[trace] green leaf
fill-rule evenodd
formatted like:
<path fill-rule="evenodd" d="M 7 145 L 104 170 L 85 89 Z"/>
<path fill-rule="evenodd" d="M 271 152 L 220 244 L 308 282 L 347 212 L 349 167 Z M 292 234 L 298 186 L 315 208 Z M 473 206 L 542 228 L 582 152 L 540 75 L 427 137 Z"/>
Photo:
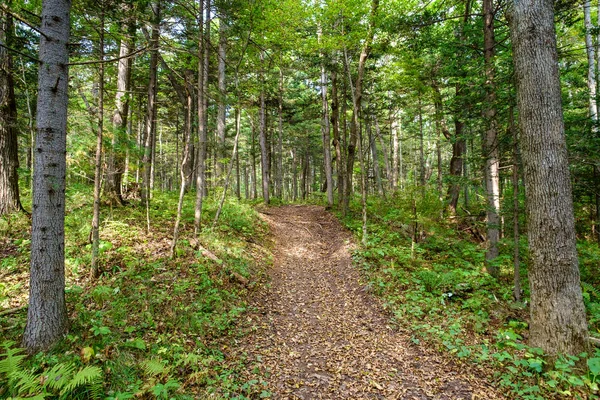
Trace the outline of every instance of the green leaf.
<path fill-rule="evenodd" d="M 596 376 L 600 374 L 600 358 L 591 358 L 587 360 L 587 364 L 591 373 Z"/>

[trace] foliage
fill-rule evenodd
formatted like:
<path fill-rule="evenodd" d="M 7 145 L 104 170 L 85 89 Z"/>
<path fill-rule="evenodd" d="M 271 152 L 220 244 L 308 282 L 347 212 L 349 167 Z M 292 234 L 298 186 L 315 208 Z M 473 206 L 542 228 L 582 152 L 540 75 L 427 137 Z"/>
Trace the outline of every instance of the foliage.
<path fill-rule="evenodd" d="M 417 231 L 418 243 L 414 243 L 414 215 L 412 198 L 416 195 L 409 191 L 402 194 L 398 193 L 388 201 L 371 199 L 369 205 L 369 240 L 368 245 L 357 250 L 353 258 L 366 275 L 374 292 L 384 298 L 384 305 L 393 315 L 398 324 L 412 329 L 414 343 L 426 342 L 436 345 L 442 351 L 452 354 L 458 359 L 489 366 L 490 377 L 496 384 L 510 392 L 512 397 L 525 399 L 570 398 L 593 398 L 598 392 L 598 379 L 600 354 L 560 357 L 554 360 L 539 349 L 527 346 L 526 339 L 528 324 L 528 292 L 526 280 L 522 283 L 525 289 L 523 303 L 515 303 L 512 296 L 512 252 L 514 244 L 506 237 L 501 243 L 501 254 L 498 261 L 502 273 L 497 282 L 484 271 L 484 248 L 467 229 L 456 229 L 456 224 L 463 226 L 474 223 L 467 218 L 452 222 L 440 218 L 440 205 L 426 200 L 436 193 L 426 193 L 423 201 L 417 201 Z M 591 328 L 597 332 L 600 313 L 598 290 L 594 285 L 584 281 L 582 285 Z M 581 254 L 582 271 L 600 255 L 596 245 L 584 241 L 578 246 L 585 249 Z M 359 234 L 361 230 L 360 217 L 354 213 L 343 220 L 349 228 Z M 522 266 L 522 279 L 526 279 L 527 248 L 525 242 L 521 242 Z M 593 280 L 597 276 L 591 272 L 586 277 Z"/>
<path fill-rule="evenodd" d="M 98 398 L 123 399 L 146 396 L 162 399 L 190 399 L 211 394 L 220 398 L 234 398 L 251 392 L 246 382 L 238 381 L 236 372 L 244 365 L 225 359 L 221 343 L 237 333 L 236 325 L 247 307 L 245 298 L 263 279 L 263 269 L 269 257 L 261 242 L 266 228 L 251 206 L 228 198 L 216 229 L 205 228 L 199 238 L 202 248 L 215 256 L 215 260 L 189 246 L 193 221 L 193 198 L 186 199 L 182 232 L 175 259 L 169 257 L 169 246 L 173 220 L 172 204 L 176 204 L 176 193 L 155 193 L 151 209 L 151 232 L 146 233 L 144 209 L 135 205 L 113 209 L 101 227 L 102 245 L 100 255 L 102 275 L 96 282 L 88 280 L 89 251 L 80 251 L 87 245 L 89 225 L 85 222 L 92 206 L 87 186 L 71 186 L 68 192 L 66 246 L 67 301 L 70 307 L 71 328 L 66 338 L 47 354 L 27 358 L 12 344 L 6 344 L 0 359 L 0 388 L 0 398 L 38 395 L 42 398 Z M 20 281 L 25 280 L 28 262 L 27 218 L 14 215 L 10 231 L 6 230 L 6 220 L 0 221 L 0 229 L 5 229 L 15 254 L 0 270 L 7 278 L 3 281 L 2 296 L 17 294 L 11 301 L 26 301 Z M 19 312 L 0 317 L 0 324 L 8 339 L 18 340 L 25 322 L 26 313 Z M 205 221 L 211 221 L 218 201 L 210 198 L 206 201 Z M 61 377 L 54 386 L 47 377 Z M 238 276 L 247 280 L 246 284 L 240 283 Z"/>

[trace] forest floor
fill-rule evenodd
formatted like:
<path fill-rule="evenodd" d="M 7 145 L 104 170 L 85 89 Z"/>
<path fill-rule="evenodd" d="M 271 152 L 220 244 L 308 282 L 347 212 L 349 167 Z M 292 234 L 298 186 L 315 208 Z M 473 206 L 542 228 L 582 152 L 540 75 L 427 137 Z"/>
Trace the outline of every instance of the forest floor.
<path fill-rule="evenodd" d="M 270 272 L 270 284 L 252 299 L 254 310 L 247 315 L 248 334 L 231 350 L 230 357 L 247 359 L 247 379 L 263 382 L 273 398 L 284 399 L 496 399 L 504 397 L 489 384 L 484 372 L 411 342 L 407 327 L 390 326 L 390 318 L 352 264 L 353 239 L 350 232 L 343 228 L 334 216 L 317 206 L 284 206 L 262 210 L 263 217 L 271 227 L 274 243 L 274 264 Z"/>

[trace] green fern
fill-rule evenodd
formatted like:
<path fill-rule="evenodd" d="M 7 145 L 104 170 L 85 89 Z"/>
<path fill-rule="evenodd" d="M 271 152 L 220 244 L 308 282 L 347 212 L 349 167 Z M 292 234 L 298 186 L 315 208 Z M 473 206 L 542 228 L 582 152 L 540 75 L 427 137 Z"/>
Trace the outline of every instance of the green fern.
<path fill-rule="evenodd" d="M 154 359 L 143 361 L 142 366 L 145 374 L 150 377 L 155 376 L 162 375 L 166 375 L 170 372 L 170 368 L 165 365 L 162 361 Z"/>
<path fill-rule="evenodd" d="M 101 369 L 95 366 L 87 366 L 76 373 L 62 388 L 60 392 L 61 397 L 73 392 L 77 389 L 83 387 L 87 386 L 90 390 L 90 394 L 97 394 L 91 396 L 94 398 L 99 398 L 99 393 L 95 393 L 94 387 L 99 387 L 99 384 L 102 380 L 102 373 Z"/>
<path fill-rule="evenodd" d="M 24 353 L 24 349 L 18 348 L 13 348 L 15 342 L 9 341 L 5 341 L 2 345 L 7 353 L 0 354 L 0 374 L 9 375 L 15 372 L 20 370 L 22 363 L 26 356 Z"/>
<path fill-rule="evenodd" d="M 17 390 L 20 395 L 30 395 L 42 392 L 42 386 L 39 377 L 30 371 L 21 370 L 13 372 L 9 376 L 9 380 L 12 384 L 13 388 Z"/>
<path fill-rule="evenodd" d="M 97 399 L 101 398 L 102 392 L 102 370 L 95 366 L 88 366 L 77 371 L 75 365 L 71 363 L 59 363 L 48 370 L 42 372 L 24 369 L 23 361 L 25 357 L 23 349 L 13 347 L 15 342 L 5 342 L 0 346 L 5 348 L 5 353 L 0 354 L 0 387 L 5 387 L 12 399 L 42 400 L 47 398 L 72 399 L 76 398 Z"/>
<path fill-rule="evenodd" d="M 47 372 L 44 375 L 45 386 L 54 391 L 59 391 L 66 385 L 67 385 L 74 371 L 74 366 L 71 364 L 65 364 L 59 363 L 53 367 Z"/>
<path fill-rule="evenodd" d="M 597 299 L 600 300 L 600 290 L 588 283 L 582 281 L 581 284 L 582 288 L 584 292 L 588 293 Z"/>

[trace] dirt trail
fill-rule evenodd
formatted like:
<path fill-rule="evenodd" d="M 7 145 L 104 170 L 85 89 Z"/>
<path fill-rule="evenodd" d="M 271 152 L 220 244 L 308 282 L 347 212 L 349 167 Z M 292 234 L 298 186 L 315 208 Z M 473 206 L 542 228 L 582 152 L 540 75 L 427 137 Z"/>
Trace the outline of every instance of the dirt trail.
<path fill-rule="evenodd" d="M 272 286 L 255 299 L 257 310 L 249 319 L 255 330 L 243 339 L 237 350 L 249 358 L 249 379 L 260 377 L 268 382 L 268 389 L 276 399 L 494 399 L 503 398 L 485 383 L 485 378 L 472 375 L 462 366 L 411 344 L 408 336 L 389 327 L 389 317 L 384 314 L 377 300 L 367 292 L 358 272 L 351 265 L 351 235 L 329 214 L 320 206 L 287 206 L 268 209 L 263 215 L 271 228 L 275 240 L 274 265 L 270 273 Z"/>

